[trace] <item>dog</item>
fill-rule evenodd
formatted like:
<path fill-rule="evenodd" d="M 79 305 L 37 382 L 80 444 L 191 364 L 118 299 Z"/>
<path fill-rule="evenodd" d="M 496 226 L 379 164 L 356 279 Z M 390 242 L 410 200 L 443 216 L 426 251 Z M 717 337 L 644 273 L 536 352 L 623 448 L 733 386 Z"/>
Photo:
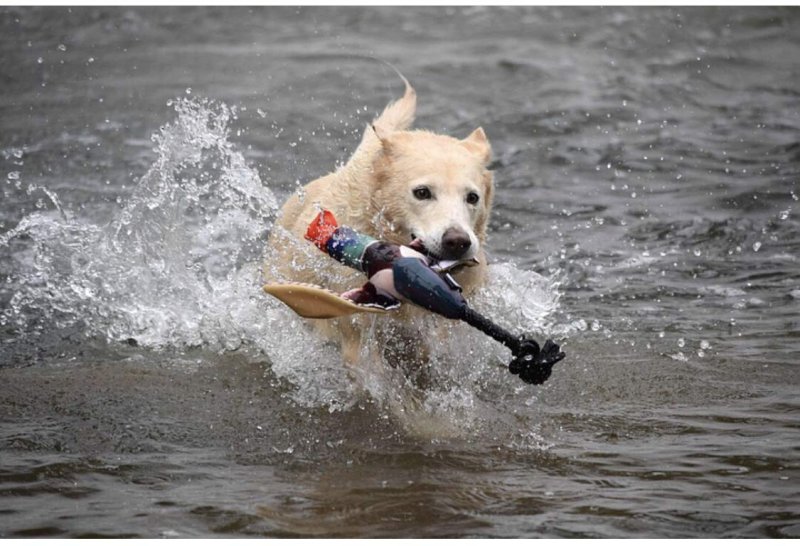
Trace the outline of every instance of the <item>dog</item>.
<path fill-rule="evenodd" d="M 286 281 L 310 283 L 341 292 L 361 285 L 366 280 L 362 274 L 337 263 L 303 239 L 306 228 L 322 207 L 332 211 L 340 223 L 376 238 L 404 245 L 417 238 L 429 254 L 440 259 L 473 262 L 474 266 L 457 268 L 453 274 L 467 298 L 486 283 L 487 269 L 485 243 L 494 190 L 493 175 L 487 168 L 491 158 L 491 146 L 483 129 L 479 127 L 463 139 L 411 128 L 416 109 L 416 92 L 404 76 L 405 90 L 401 99 L 387 105 L 383 111 L 365 130 L 359 145 L 345 165 L 333 172 L 309 183 L 293 194 L 281 208 L 269 238 L 263 275 L 266 282 Z M 339 343 L 345 363 L 356 366 L 369 346 L 382 348 L 384 360 L 407 369 L 420 369 L 428 360 L 426 340 L 435 337 L 427 328 L 431 321 L 447 321 L 408 303 L 387 318 L 359 315 L 337 319 L 311 321 L 325 338 Z M 384 327 L 374 328 L 374 321 L 385 321 Z"/>

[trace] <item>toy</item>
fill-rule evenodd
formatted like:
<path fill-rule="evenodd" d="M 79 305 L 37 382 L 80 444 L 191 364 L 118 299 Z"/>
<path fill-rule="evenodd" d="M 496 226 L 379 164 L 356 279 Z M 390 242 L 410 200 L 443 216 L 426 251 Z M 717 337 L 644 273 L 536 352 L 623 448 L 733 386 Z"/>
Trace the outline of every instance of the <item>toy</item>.
<path fill-rule="evenodd" d="M 357 312 L 385 312 L 399 307 L 404 300 L 450 319 L 462 320 L 507 346 L 512 352 L 513 357 L 508 369 L 527 383 L 542 384 L 551 374 L 553 365 L 565 357 L 558 344 L 548 339 L 541 349 L 537 342 L 524 336 L 515 336 L 472 309 L 461 294 L 461 289 L 448 271 L 459 265 L 471 265 L 456 261 L 446 262 L 439 261 L 427 254 L 418 239 L 407 246 L 378 240 L 358 232 L 346 226 L 338 226 L 334 216 L 330 211 L 322 210 L 310 224 L 305 237 L 323 251 L 341 263 L 365 273 L 369 280 L 360 288 L 350 290 L 340 295 L 312 285 L 292 284 L 271 284 L 264 287 L 265 291 L 277 297 L 302 316 L 310 318 L 330 318 Z"/>

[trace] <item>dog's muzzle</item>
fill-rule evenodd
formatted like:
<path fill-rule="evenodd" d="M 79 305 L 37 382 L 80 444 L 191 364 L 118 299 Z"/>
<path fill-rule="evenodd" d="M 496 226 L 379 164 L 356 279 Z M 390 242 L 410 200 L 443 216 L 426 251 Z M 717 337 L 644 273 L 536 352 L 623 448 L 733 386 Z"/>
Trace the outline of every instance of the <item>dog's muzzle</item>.
<path fill-rule="evenodd" d="M 469 250 L 472 244 L 471 238 L 467 232 L 460 228 L 452 227 L 446 230 L 443 235 L 441 241 L 441 258 L 449 260 L 457 260 L 463 258 Z"/>

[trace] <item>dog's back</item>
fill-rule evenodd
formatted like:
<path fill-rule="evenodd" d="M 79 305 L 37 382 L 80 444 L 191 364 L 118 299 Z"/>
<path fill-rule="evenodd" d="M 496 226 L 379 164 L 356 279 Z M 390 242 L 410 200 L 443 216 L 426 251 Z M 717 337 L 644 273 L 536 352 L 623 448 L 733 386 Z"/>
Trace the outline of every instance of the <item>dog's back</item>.
<path fill-rule="evenodd" d="M 264 265 L 264 276 L 266 280 L 288 280 L 300 282 L 310 282 L 319 281 L 315 268 L 310 263 L 324 261 L 303 238 L 306 228 L 321 207 L 332 211 L 341 222 L 369 233 L 375 233 L 362 212 L 367 210 L 371 195 L 370 180 L 375 159 L 382 147 L 378 132 L 386 134 L 409 129 L 414 121 L 416 109 L 416 92 L 404 76 L 405 94 L 399 99 L 387 105 L 383 111 L 364 132 L 359 145 L 346 164 L 335 171 L 311 182 L 289 198 L 280 211 L 268 244 L 267 261 Z M 354 276 L 352 272 L 331 261 L 325 265 L 338 271 L 339 275 L 349 279 Z"/>

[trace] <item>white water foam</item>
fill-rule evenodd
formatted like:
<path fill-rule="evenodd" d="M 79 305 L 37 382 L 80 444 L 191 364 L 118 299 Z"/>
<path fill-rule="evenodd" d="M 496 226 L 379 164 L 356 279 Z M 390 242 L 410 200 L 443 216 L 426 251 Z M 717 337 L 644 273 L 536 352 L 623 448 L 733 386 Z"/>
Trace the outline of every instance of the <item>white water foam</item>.
<path fill-rule="evenodd" d="M 228 139 L 228 126 L 232 113 L 227 106 L 210 101 L 193 99 L 174 102 L 177 118 L 154 135 L 156 160 L 111 223 L 99 226 L 73 215 L 38 212 L 28 216 L 0 239 L 2 245 L 14 238 L 30 239 L 30 253 L 15 256 L 19 262 L 10 283 L 15 289 L 1 320 L 17 329 L 21 335 L 30 335 L 32 326 L 43 322 L 58 329 L 80 324 L 87 337 L 101 336 L 113 341 L 131 338 L 152 347 L 204 345 L 221 349 L 234 349 L 242 343 L 242 330 L 231 325 L 242 318 L 242 304 L 252 298 L 252 285 L 257 282 L 258 269 L 250 266 L 258 260 L 277 205 L 274 196 Z"/>

